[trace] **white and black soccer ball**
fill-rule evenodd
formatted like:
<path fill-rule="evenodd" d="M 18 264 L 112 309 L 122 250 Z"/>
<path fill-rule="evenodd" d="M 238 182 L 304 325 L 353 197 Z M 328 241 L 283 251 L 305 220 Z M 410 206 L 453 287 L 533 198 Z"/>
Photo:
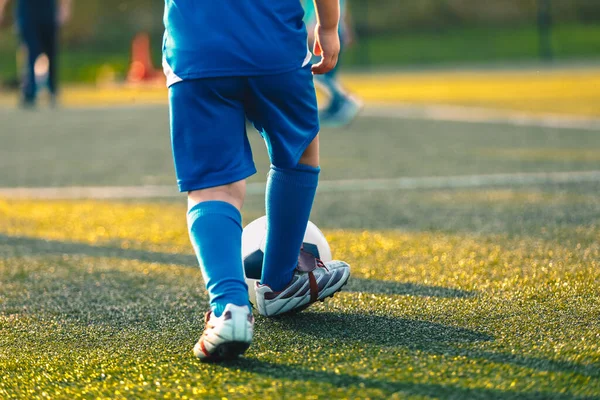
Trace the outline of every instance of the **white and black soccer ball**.
<path fill-rule="evenodd" d="M 256 304 L 255 283 L 261 279 L 266 238 L 267 218 L 264 216 L 253 221 L 244 228 L 242 236 L 242 253 L 246 282 L 248 286 L 249 297 L 252 304 Z M 332 260 L 331 249 L 324 235 L 315 224 L 309 221 L 303 241 L 303 249 L 325 262 Z"/>

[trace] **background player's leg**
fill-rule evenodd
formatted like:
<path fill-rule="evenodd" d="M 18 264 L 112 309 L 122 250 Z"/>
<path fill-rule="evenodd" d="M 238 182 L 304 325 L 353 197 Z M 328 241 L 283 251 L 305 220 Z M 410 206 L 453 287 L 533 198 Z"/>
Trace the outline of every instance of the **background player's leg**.
<path fill-rule="evenodd" d="M 190 238 L 200 264 L 210 299 L 211 308 L 217 317 L 221 315 L 228 304 L 243 306 L 248 305 L 248 294 L 243 272 L 241 253 L 242 220 L 240 210 L 245 196 L 246 184 L 244 180 L 232 184 L 196 191 L 190 192 L 188 197 L 189 209 L 187 217 Z"/>
<path fill-rule="evenodd" d="M 285 288 L 290 282 L 298 262 L 298 256 L 314 200 L 318 183 L 319 171 L 319 140 L 318 135 L 305 151 L 298 165 L 293 168 L 283 168 L 272 166 L 268 179 L 266 193 L 267 234 L 261 283 L 268 285 L 273 291 L 279 291 Z"/>
<path fill-rule="evenodd" d="M 328 104 L 324 111 L 326 113 L 332 114 L 338 111 L 341 107 L 346 99 L 347 95 L 338 82 L 337 75 L 338 64 L 335 68 L 326 74 L 322 75 L 315 75 L 315 79 L 316 83 L 323 87 L 323 88 L 330 96 Z"/>
<path fill-rule="evenodd" d="M 56 97 L 58 93 L 58 67 L 57 63 L 58 57 L 58 27 L 56 23 L 49 23 L 44 27 L 43 44 L 43 51 L 47 56 L 49 61 L 48 78 L 48 89 L 50 93 L 52 103 L 56 102 Z"/>
<path fill-rule="evenodd" d="M 342 59 L 342 53 L 341 53 L 335 68 L 326 74 L 322 75 L 315 75 L 315 82 L 324 90 L 329 94 L 329 103 L 320 113 L 321 126 L 343 126 L 349 124 L 357 115 L 362 107 L 362 104 L 351 96 L 342 86 L 339 81 L 338 77 Z"/>
<path fill-rule="evenodd" d="M 36 94 L 37 90 L 35 78 L 35 63 L 40 53 L 40 47 L 36 27 L 31 24 L 23 24 L 20 29 L 22 42 L 26 51 L 26 61 L 23 73 L 22 92 L 22 101 L 24 106 L 31 106 L 35 104 Z"/>

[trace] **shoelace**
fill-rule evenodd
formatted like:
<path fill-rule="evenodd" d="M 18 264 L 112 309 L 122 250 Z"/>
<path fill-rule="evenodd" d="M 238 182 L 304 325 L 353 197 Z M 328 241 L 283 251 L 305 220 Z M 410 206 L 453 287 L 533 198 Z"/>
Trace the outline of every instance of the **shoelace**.
<path fill-rule="evenodd" d="M 324 263 L 321 259 L 317 258 L 315 258 L 316 262 L 318 267 L 325 268 L 326 270 L 326 267 Z"/>

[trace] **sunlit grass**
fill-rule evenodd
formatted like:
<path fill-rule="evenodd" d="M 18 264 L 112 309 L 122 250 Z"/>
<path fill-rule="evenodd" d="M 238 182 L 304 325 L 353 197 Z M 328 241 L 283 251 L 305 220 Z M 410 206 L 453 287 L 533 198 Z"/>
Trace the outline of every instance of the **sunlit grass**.
<path fill-rule="evenodd" d="M 527 187 L 334 193 L 319 193 L 311 218 L 324 229 L 336 257 L 352 263 L 353 277 L 344 292 L 300 315 L 279 320 L 257 319 L 256 341 L 243 361 L 223 366 L 200 365 L 189 350 L 201 332 L 207 297 L 185 229 L 185 196 L 171 202 L 0 200 L 0 398 L 305 398 L 486 398 L 565 399 L 600 396 L 600 239 L 598 182 Z M 382 121 L 364 118 L 347 131 L 330 131 L 323 138 L 325 179 L 582 170 L 595 169 L 597 138 L 592 132 L 508 128 L 497 126 Z M 109 113 L 93 111 L 54 114 L 54 124 L 46 122 L 44 114 L 13 114 L 7 125 L 22 127 L 19 136 L 7 131 L 3 158 L 8 185 L 141 184 L 150 176 L 163 176 L 159 183 L 173 183 L 165 118 L 153 118 L 157 110 L 123 111 Z M 244 216 L 245 224 L 264 213 L 262 196 L 248 196 Z M 266 160 L 265 152 L 255 145 L 258 160 Z"/>
<path fill-rule="evenodd" d="M 583 115 L 596 116 L 600 115 L 600 93 L 593 88 L 600 86 L 600 74 L 598 70 L 559 70 L 475 71 L 400 73 L 392 75 L 349 76 L 346 81 L 348 88 L 367 100 L 424 104 L 443 104 L 498 108 L 526 112 Z"/>
<path fill-rule="evenodd" d="M 0 232 L 5 234 L 59 240 L 66 240 L 91 244 L 105 244 L 117 241 L 121 248 L 134 248 L 161 249 L 167 251 L 180 251 L 184 248 L 188 251 L 189 241 L 186 225 L 185 215 L 186 211 L 184 201 L 180 204 L 134 204 L 93 201 L 36 202 L 26 201 L 0 201 L 0 217 L 2 221 Z"/>
<path fill-rule="evenodd" d="M 537 70 L 531 69 L 502 71 L 490 70 L 434 72 L 430 71 L 418 72 L 360 74 L 345 74 L 342 80 L 349 90 L 368 102 L 382 102 L 420 104 L 439 104 L 482 107 L 511 110 L 537 114 L 553 114 L 591 116 L 600 116 L 600 92 L 595 88 L 600 87 L 600 72 L 597 68 L 577 69 L 551 69 Z M 66 106 L 80 107 L 113 105 L 166 104 L 167 94 L 164 86 L 158 83 L 156 86 L 140 87 L 103 86 L 98 88 L 81 86 L 66 87 L 63 94 L 63 101 Z M 4 94 L 0 99 L 0 105 L 14 104 L 15 100 Z"/>
<path fill-rule="evenodd" d="M 92 201 L 0 201 L 0 393 L 0 397 L 51 398 L 248 398 L 422 398 L 430 396 L 448 398 L 572 398 L 576 396 L 600 396 L 600 292 L 600 242 L 588 240 L 591 232 L 565 227 L 570 239 L 560 241 L 541 236 L 424 231 L 325 230 L 336 257 L 349 261 L 353 268 L 353 279 L 343 293 L 297 316 L 275 320 L 258 319 L 255 343 L 244 360 L 224 366 L 201 365 L 191 354 L 191 347 L 200 333 L 207 295 L 187 239 L 184 204 Z M 506 203 L 506 195 L 493 191 L 484 201 Z M 541 208 L 553 199 L 543 196 L 534 199 Z M 599 236 L 598 225 L 586 228 Z"/>

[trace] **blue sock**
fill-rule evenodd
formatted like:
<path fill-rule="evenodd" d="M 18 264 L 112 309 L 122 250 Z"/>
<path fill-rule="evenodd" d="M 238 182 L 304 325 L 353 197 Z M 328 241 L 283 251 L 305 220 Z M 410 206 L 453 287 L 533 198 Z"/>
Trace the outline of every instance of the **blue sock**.
<path fill-rule="evenodd" d="M 249 304 L 247 286 L 245 282 L 241 256 L 241 241 L 242 229 L 240 212 L 232 205 L 226 202 L 218 201 L 208 201 L 197 204 L 189 210 L 187 216 L 190 238 L 198 259 L 209 295 L 211 308 L 217 317 L 222 314 L 227 304 L 231 303 L 235 305 L 242 306 Z"/>
<path fill-rule="evenodd" d="M 299 253 L 308 222 L 318 183 L 320 168 L 299 164 L 295 169 L 285 169 L 272 166 L 267 183 L 266 196 L 267 231 L 261 283 L 269 285 L 275 291 L 280 291 L 288 285 L 291 280 L 298 261 Z"/>

